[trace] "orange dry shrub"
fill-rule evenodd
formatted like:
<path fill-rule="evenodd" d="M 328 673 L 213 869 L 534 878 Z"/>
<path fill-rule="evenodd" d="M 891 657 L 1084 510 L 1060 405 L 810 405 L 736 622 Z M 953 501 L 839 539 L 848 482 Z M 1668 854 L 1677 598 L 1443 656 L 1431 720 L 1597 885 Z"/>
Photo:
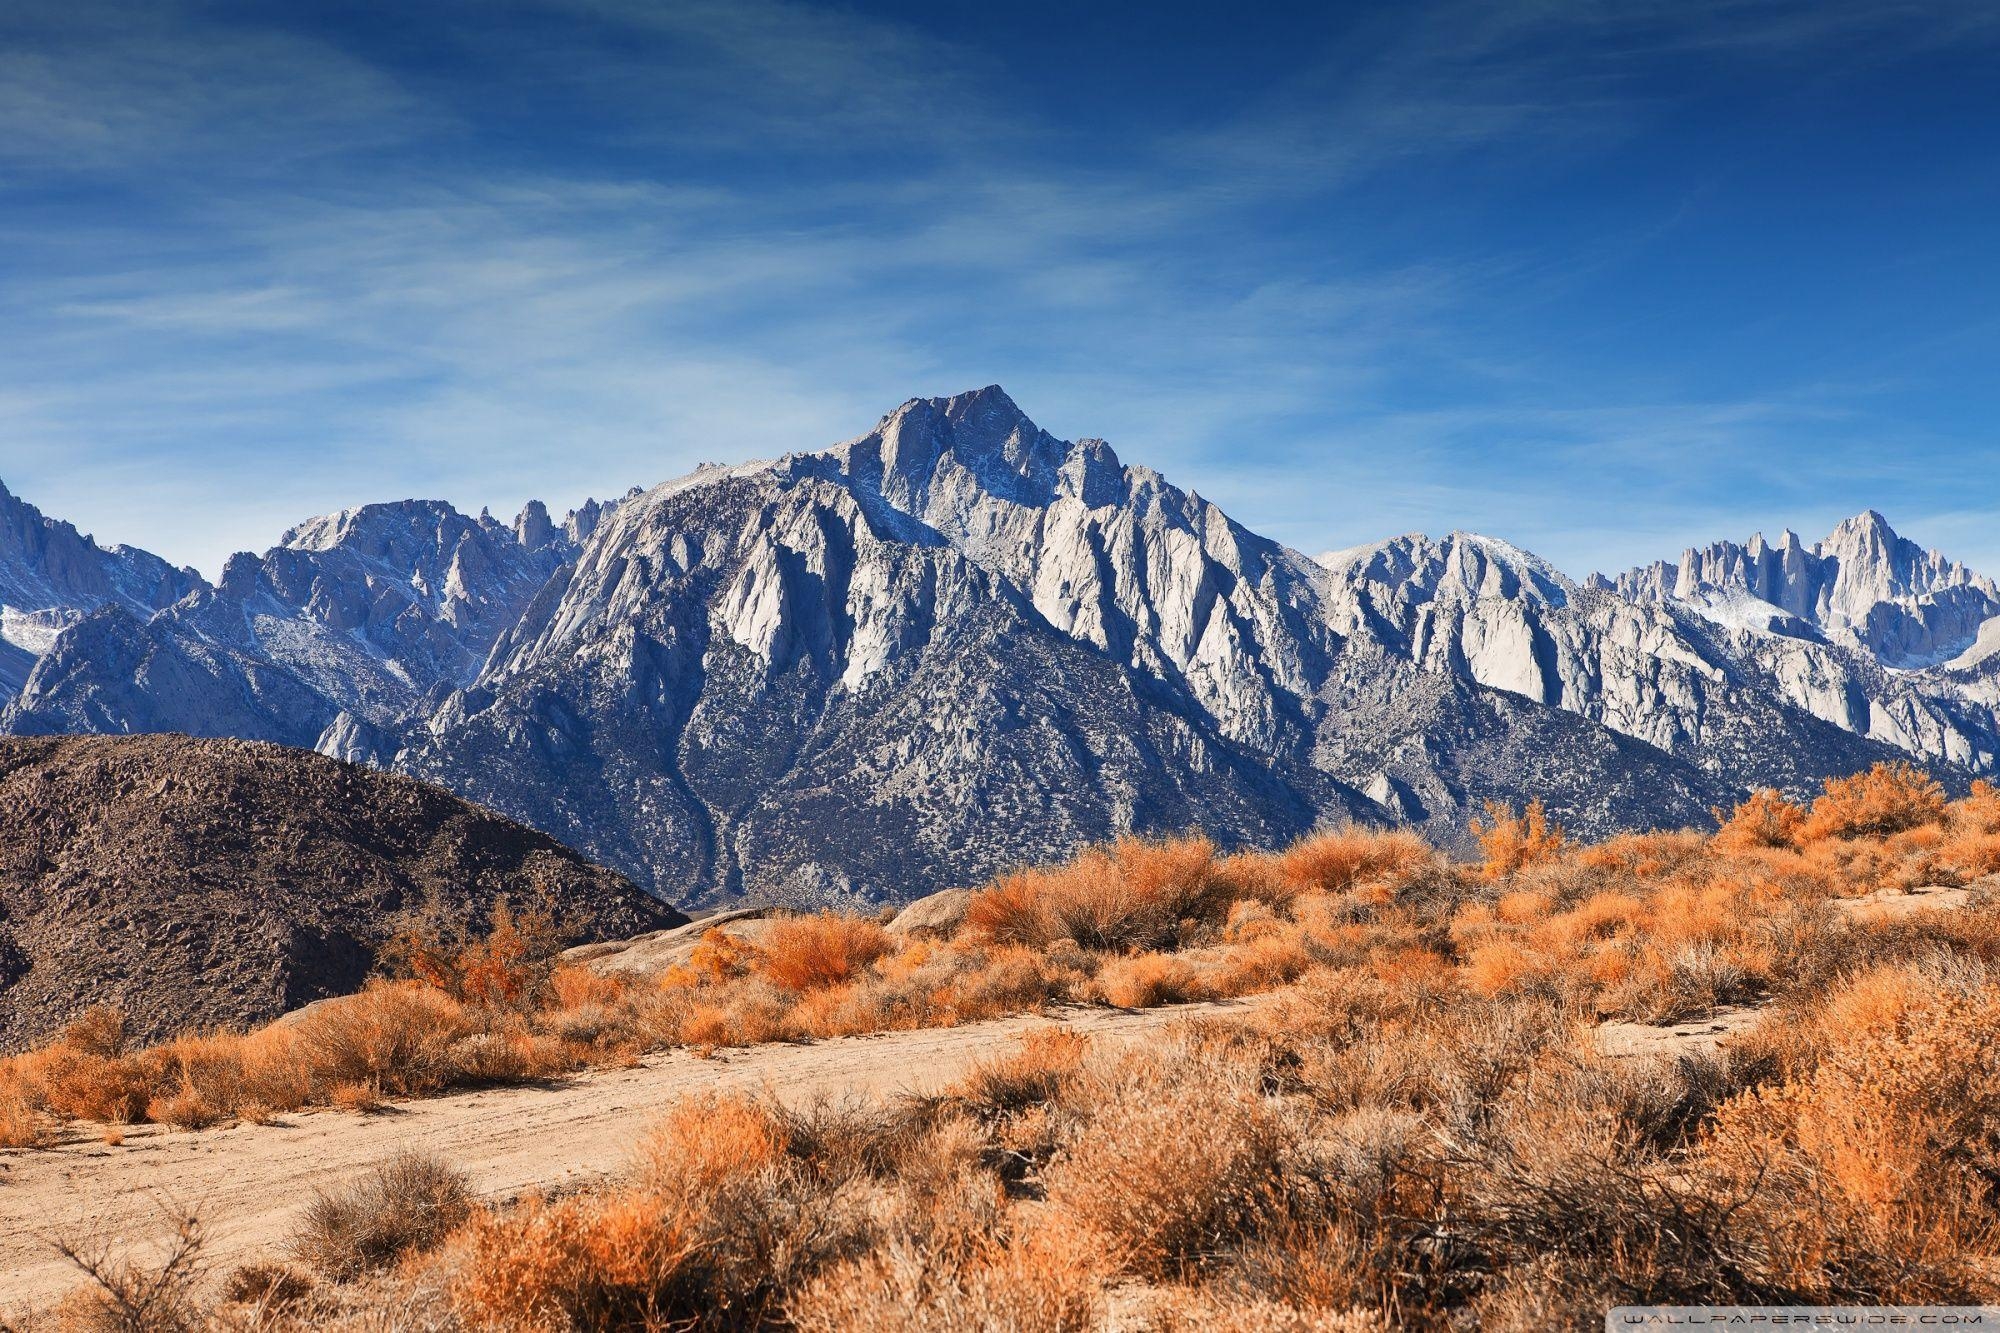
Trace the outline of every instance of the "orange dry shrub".
<path fill-rule="evenodd" d="M 704 931 L 685 963 L 669 969 L 660 979 L 660 986 L 669 989 L 692 986 L 717 985 L 748 976 L 759 956 L 756 946 L 719 927 L 712 927 Z"/>
<path fill-rule="evenodd" d="M 881 925 L 869 920 L 829 912 L 816 915 L 785 918 L 775 921 L 761 943 L 754 969 L 777 986 L 796 992 L 809 992 L 854 981 L 862 971 L 891 950 L 894 942 Z"/>
<path fill-rule="evenodd" d="M 1509 805 L 1492 801 L 1486 803 L 1486 821 L 1473 821 L 1470 828 L 1482 851 L 1482 876 L 1490 882 L 1506 878 L 1531 865 L 1552 861 L 1559 856 L 1566 843 L 1561 826 L 1550 822 L 1540 798 L 1530 802 L 1524 811 L 1517 815 Z"/>
<path fill-rule="evenodd" d="M 614 974 L 604 973 L 582 966 L 560 966 L 553 970 L 549 979 L 548 1001 L 556 1010 L 574 1010 L 589 1005 L 614 1005 L 625 999 L 630 987 L 626 980 Z"/>
<path fill-rule="evenodd" d="M 397 930 L 380 952 L 379 960 L 386 974 L 421 981 L 467 1004 L 520 1009 L 540 1002 L 566 940 L 549 903 L 543 902 L 518 913 L 504 895 L 492 902 L 484 934 L 473 935 L 463 924 L 449 920 L 442 907 L 433 901 L 404 916 Z"/>
<path fill-rule="evenodd" d="M 1555 960 L 1515 937 L 1492 937 L 1480 941 L 1471 948 L 1464 965 L 1465 980 L 1476 994 L 1492 996 L 1518 990 L 1550 976 L 1555 970 Z"/>
<path fill-rule="evenodd" d="M 1942 785 L 1907 762 L 1877 763 L 1869 771 L 1824 782 L 1824 794 L 1815 800 L 1797 836 L 1802 843 L 1832 838 L 1851 839 L 1885 836 L 1943 820 L 1946 804 Z"/>
<path fill-rule="evenodd" d="M 625 1191 L 608 1196 L 574 1196 L 552 1201 L 533 1195 L 506 1212 L 480 1210 L 451 1242 L 460 1260 L 450 1271 L 449 1297 L 453 1308 L 469 1327 L 540 1332 L 552 1328 L 665 1328 L 693 1302 L 687 1273 L 700 1247 L 676 1217 L 643 1192 Z"/>
<path fill-rule="evenodd" d="M 373 982 L 363 991 L 302 1013 L 286 1026 L 294 1056 L 316 1091 L 340 1084 L 363 1084 L 391 1094 L 430 1093 L 450 1083 L 458 1069 L 452 1050 L 459 1038 L 470 1035 L 473 1027 L 463 1005 L 448 995 L 421 983 L 407 982 Z"/>
<path fill-rule="evenodd" d="M 53 1128 L 46 1117 L 33 1106 L 27 1097 L 18 1091 L 0 1090 L 0 1149 L 27 1149 L 47 1146 L 53 1139 Z"/>
<path fill-rule="evenodd" d="M 1287 1144 L 1286 1124 L 1240 1066 L 1195 1049 L 1170 1047 L 1164 1051 L 1128 1055 L 1103 1076 L 1108 1085 L 1093 1093 L 1093 1114 L 1044 1173 L 1048 1211 L 1054 1224 L 1074 1229 L 1080 1243 L 1102 1255 L 1108 1267 L 1152 1279 L 1177 1276 L 1189 1264 L 1249 1233 L 1271 1202 L 1270 1191 Z"/>
<path fill-rule="evenodd" d="M 1774 789 L 1764 788 L 1754 792 L 1726 816 L 1718 809 L 1714 813 L 1721 827 L 1712 840 L 1718 850 L 1732 852 L 1763 848 L 1789 848 L 1797 845 L 1807 813 Z"/>
<path fill-rule="evenodd" d="M 1055 1100 L 1080 1072 L 1091 1048 L 1088 1036 L 1060 1028 L 1046 1026 L 1022 1034 L 1014 1050 L 976 1062 L 950 1090 L 952 1096 L 984 1113 L 1007 1113 Z"/>
<path fill-rule="evenodd" d="M 768 1107 L 739 1094 L 711 1094 L 680 1099 L 641 1143 L 636 1157 L 641 1177 L 656 1184 L 670 1180 L 685 1191 L 706 1194 L 731 1178 L 777 1164 L 786 1154 L 791 1135 Z"/>
<path fill-rule="evenodd" d="M 856 1252 L 868 1233 L 866 1211 L 842 1189 L 837 1163 L 815 1162 L 817 1172 L 793 1157 L 786 1120 L 762 1103 L 726 1097 L 681 1101 L 642 1149 L 626 1184 L 549 1203 L 537 1200 L 507 1216 L 479 1217 L 445 1264 L 451 1301 L 468 1327 L 542 1330 L 556 1328 L 759 1328 L 769 1326 L 783 1299 L 828 1263 Z M 804 1132 L 821 1136 L 796 1156 L 824 1154 L 827 1141 L 840 1138 L 840 1125 L 806 1119 Z"/>
<path fill-rule="evenodd" d="M 1367 830 L 1351 826 L 1310 834 L 1271 858 L 1278 880 L 1293 893 L 1308 891 L 1342 893 L 1375 880 L 1392 879 L 1436 859 L 1436 853 L 1419 835 L 1407 830 Z"/>
<path fill-rule="evenodd" d="M 1969 795 L 1948 807 L 1944 841 L 1938 850 L 1939 860 L 1953 869 L 1964 879 L 1976 879 L 2000 872 L 2000 789 L 1984 779 L 1973 781 Z"/>
<path fill-rule="evenodd" d="M 1205 990 L 1195 969 L 1186 961 L 1169 955 L 1140 954 L 1112 960 L 1100 971 L 1097 982 L 1098 992 L 1106 1002 L 1117 1007 L 1132 1009 L 1149 1008 L 1200 998 Z"/>
<path fill-rule="evenodd" d="M 1066 939 L 1086 949 L 1109 951 L 1171 947 L 1182 943 L 1197 929 L 1217 923 L 1226 915 L 1231 897 L 1229 884 L 1217 870 L 1214 844 L 1200 836 L 1150 840 L 1124 835 L 1109 848 L 1091 848 L 1061 866 L 1010 872 L 976 895 L 968 907 L 967 928 L 975 940 L 1046 947 Z"/>
<path fill-rule="evenodd" d="M 1202 979 L 1202 989 L 1209 994 L 1226 997 L 1258 993 L 1291 983 L 1306 972 L 1313 960 L 1302 931 L 1296 926 L 1286 923 L 1278 928 L 1252 933 L 1228 945 L 1220 967 Z"/>
<path fill-rule="evenodd" d="M 1980 1267 L 2000 1242 L 1995 1210 L 2000 1201 L 1991 1165 L 2000 1148 L 2000 990 L 1988 984 L 1967 991 L 1940 984 L 1937 978 L 1877 972 L 1857 979 L 1828 1007 L 1842 1010 L 1813 1068 L 1780 1084 L 1753 1089 L 1723 1106 L 1701 1144 L 1694 1170 L 1747 1200 L 1741 1225 L 1764 1237 L 1775 1288 L 1837 1297 L 1859 1289 L 1892 1301 L 1954 1300 L 1994 1288 Z"/>

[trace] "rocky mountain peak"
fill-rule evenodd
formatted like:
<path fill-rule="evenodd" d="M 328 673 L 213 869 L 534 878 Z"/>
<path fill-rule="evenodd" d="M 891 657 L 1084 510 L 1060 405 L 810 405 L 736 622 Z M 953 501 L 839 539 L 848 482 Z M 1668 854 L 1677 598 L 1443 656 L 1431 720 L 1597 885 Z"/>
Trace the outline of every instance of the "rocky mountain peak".
<path fill-rule="evenodd" d="M 551 519 L 545 504 L 539 500 L 530 500 L 518 514 L 513 525 L 513 531 L 517 541 L 527 550 L 540 550 L 555 540 L 558 531 Z"/>
<path fill-rule="evenodd" d="M 934 489 L 958 495 L 974 490 L 1023 505 L 1045 505 L 1054 498 L 1059 473 L 1070 448 L 1033 423 L 998 385 L 948 397 L 910 399 L 889 414 L 867 435 L 836 450 L 860 476 L 875 473 L 882 495 L 905 512 L 921 513 Z"/>
<path fill-rule="evenodd" d="M 2000 584 L 1900 536 L 1881 513 L 1871 509 L 1840 522 L 1825 539 L 1807 548 L 1788 528 L 1775 546 L 1758 535 L 1741 544 L 1726 541 L 1684 552 L 1679 565 L 1659 562 L 1598 583 L 1633 601 L 1678 603 L 1731 628 L 1796 638 L 1823 639 L 1865 653 L 1886 666 L 1907 670 L 1948 660 L 1975 642 L 1985 621 L 2000 614 Z"/>
<path fill-rule="evenodd" d="M 102 607 L 115 606 L 142 620 L 206 585 L 194 569 L 178 569 L 148 552 L 124 546 L 102 547 L 68 522 L 50 519 L 0 484 L 0 705 L 15 695 L 24 685 L 38 656 L 46 652 L 62 630 Z"/>
<path fill-rule="evenodd" d="M 1440 540 L 1416 532 L 1384 541 L 1326 553 L 1317 560 L 1341 584 L 1356 587 L 1368 585 L 1402 605 L 1499 599 L 1553 607 L 1565 607 L 1578 586 L 1547 562 L 1503 540 L 1455 530 Z"/>

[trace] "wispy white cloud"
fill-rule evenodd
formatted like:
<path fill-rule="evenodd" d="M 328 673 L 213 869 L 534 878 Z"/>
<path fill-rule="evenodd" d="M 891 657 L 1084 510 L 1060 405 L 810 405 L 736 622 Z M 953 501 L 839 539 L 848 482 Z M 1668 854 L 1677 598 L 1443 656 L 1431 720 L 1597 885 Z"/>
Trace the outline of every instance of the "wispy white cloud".
<path fill-rule="evenodd" d="M 417 67 L 271 13 L 224 23 L 206 8 L 28 1 L 0 24 L 0 241 L 17 250 L 0 303 L 0 474 L 102 531 L 214 569 L 229 548 L 262 544 L 306 512 L 408 492 L 508 508 L 537 493 L 560 506 L 719 460 L 814 446 L 857 430 L 903 397 L 1001 380 L 1053 430 L 1101 436 L 1309 549 L 1417 526 L 1489 526 L 1580 569 L 1699 522 L 1741 525 L 1715 478 L 1782 500 L 1792 479 L 1749 458 L 1759 443 L 1815 430 L 1858 440 L 1868 415 L 1856 392 L 1777 386 L 1769 395 L 1649 394 L 1647 385 L 1573 383 L 1546 350 L 1471 327 L 1469 307 L 1536 300 L 1591 265 L 1623 263 L 1663 231 L 1630 230 L 1554 256 L 1493 244 L 1415 259 L 1379 245 L 1374 183 L 1409 162 L 1532 161 L 1600 152 L 1660 108 L 1626 76 L 1643 59 L 1790 56 L 1862 29 L 1978 31 L 1953 5 L 1832 0 L 1811 10 L 1755 0 L 1669 4 L 1452 3 L 1379 18 L 1281 83 L 1184 125 L 1079 153 L 1049 97 L 991 56 L 899 22 L 779 1 L 526 0 L 413 8 L 449 60 Z M 1507 475 L 1539 463 L 1621 501 L 1614 516 L 1549 501 L 1546 478 Z M 118 205 L 66 213 L 61 190 L 109 190 Z M 1318 198 L 1320 228 L 1265 223 Z"/>

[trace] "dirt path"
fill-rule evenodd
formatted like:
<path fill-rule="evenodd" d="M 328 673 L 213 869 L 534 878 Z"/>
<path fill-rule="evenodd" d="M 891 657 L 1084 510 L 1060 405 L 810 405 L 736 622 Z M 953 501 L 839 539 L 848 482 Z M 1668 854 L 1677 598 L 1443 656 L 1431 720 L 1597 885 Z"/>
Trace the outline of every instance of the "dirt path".
<path fill-rule="evenodd" d="M 1229 1001 L 1138 1011 L 1075 1008 L 957 1027 L 724 1051 L 707 1060 L 681 1050 L 650 1058 L 636 1068 L 588 1073 L 547 1088 L 499 1088 L 398 1104 L 386 1113 L 364 1116 L 334 1112 L 293 1113 L 271 1123 L 189 1133 L 139 1125 L 116 1147 L 93 1141 L 34 1152 L 0 1153 L 0 1316 L 49 1301 L 78 1282 L 76 1272 L 50 1251 L 49 1234 L 114 1239 L 143 1254 L 152 1243 L 169 1204 L 196 1208 L 209 1228 L 208 1259 L 218 1272 L 282 1244 L 293 1216 L 316 1189 L 342 1181 L 402 1147 L 434 1152 L 466 1171 L 482 1196 L 505 1199 L 535 1187 L 562 1186 L 617 1170 L 660 1111 L 680 1096 L 722 1089 L 766 1090 L 789 1103 L 848 1093 L 871 1096 L 940 1089 L 978 1059 L 1003 1049 L 1022 1032 L 1052 1023 L 1108 1041 L 1129 1041 L 1191 1016 L 1242 1013 L 1251 1001 Z"/>

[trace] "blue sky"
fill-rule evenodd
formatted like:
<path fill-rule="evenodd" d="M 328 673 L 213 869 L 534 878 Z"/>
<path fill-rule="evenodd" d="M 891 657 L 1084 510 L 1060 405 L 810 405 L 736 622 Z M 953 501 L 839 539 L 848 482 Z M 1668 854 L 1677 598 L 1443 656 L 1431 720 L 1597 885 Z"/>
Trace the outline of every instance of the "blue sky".
<path fill-rule="evenodd" d="M 214 573 L 229 550 L 265 547 L 298 518 L 351 503 L 421 494 L 509 514 L 531 495 L 560 508 L 719 462 L 819 446 L 860 432 L 901 399 L 998 382 L 1055 434 L 1096 436 L 1308 552 L 1413 530 L 1479 529 L 1536 549 L 1576 575 L 1790 524 L 1809 537 L 1871 505 L 1909 534 L 2000 574 L 2000 7 L 1983 0 L 1529 0 L 1353 6 L 797 5 L 761 0 L 402 0 L 383 4 L 12 1 L 0 9 L 0 480 L 55 515 Z"/>

